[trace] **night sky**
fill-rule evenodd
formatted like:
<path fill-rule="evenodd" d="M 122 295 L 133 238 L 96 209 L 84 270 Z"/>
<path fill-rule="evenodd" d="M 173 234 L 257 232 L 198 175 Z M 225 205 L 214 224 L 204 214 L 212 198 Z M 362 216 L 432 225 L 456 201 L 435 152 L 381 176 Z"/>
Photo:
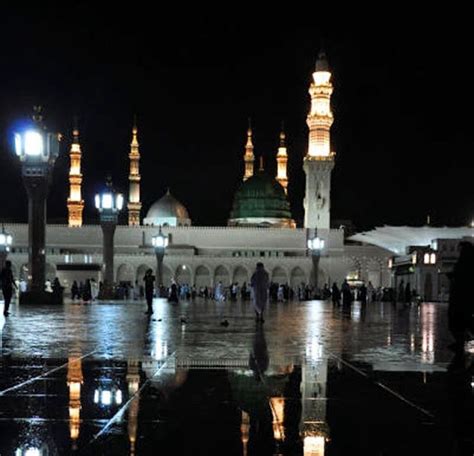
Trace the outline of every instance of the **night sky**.
<path fill-rule="evenodd" d="M 304 175 L 301 164 L 307 147 L 306 117 L 310 102 L 308 89 L 317 54 L 323 40 L 333 72 L 334 93 L 332 103 L 335 120 L 332 129 L 332 149 L 337 153 L 332 182 L 332 219 L 352 220 L 359 230 L 382 224 L 423 224 L 428 213 L 435 225 L 459 225 L 468 223 L 474 215 L 473 183 L 473 122 L 474 80 L 470 32 L 461 25 L 445 34 L 435 22 L 421 27 L 419 22 L 374 25 L 359 23 L 351 28 L 332 17 L 313 19 L 305 10 L 293 15 L 285 11 L 259 18 L 243 7 L 240 12 L 223 12 L 220 16 L 190 11 L 186 20 L 181 14 L 160 14 L 134 4 L 101 10 L 79 1 L 74 5 L 54 9 L 41 5 L 13 11 L 4 5 L 0 21 L 2 60 L 0 75 L 0 220 L 26 221 L 27 207 L 18 164 L 9 147 L 12 123 L 30 114 L 33 104 L 43 104 L 47 126 L 66 135 L 56 164 L 48 208 L 48 220 L 59 223 L 67 222 L 68 171 L 72 118 L 78 114 L 81 135 L 85 222 L 97 222 L 92 198 L 110 172 L 118 189 L 128 194 L 128 156 L 133 115 L 138 115 L 142 184 L 143 212 L 170 187 L 173 194 L 187 206 L 195 225 L 224 225 L 230 213 L 233 195 L 241 182 L 248 116 L 252 118 L 256 155 L 264 154 L 267 170 L 274 173 L 280 123 L 284 119 L 288 141 L 290 170 L 289 196 L 295 220 L 303 220 Z"/>

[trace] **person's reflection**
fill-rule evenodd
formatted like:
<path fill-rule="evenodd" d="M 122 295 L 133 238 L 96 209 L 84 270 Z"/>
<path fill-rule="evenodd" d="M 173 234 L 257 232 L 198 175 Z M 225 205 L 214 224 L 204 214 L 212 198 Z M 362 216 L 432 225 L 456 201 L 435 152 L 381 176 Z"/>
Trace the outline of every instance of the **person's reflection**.
<path fill-rule="evenodd" d="M 302 415 L 302 394 L 301 396 L 302 371 L 301 366 L 295 366 L 289 376 L 283 392 L 285 397 L 284 410 L 285 445 L 290 451 L 302 450 L 302 442 L 300 436 L 300 432 L 299 428 Z"/>
<path fill-rule="evenodd" d="M 448 368 L 447 380 L 448 392 L 451 404 L 452 414 L 453 435 L 454 439 L 453 446 L 453 454 L 458 455 L 467 455 L 472 456 L 474 453 L 474 397 L 472 389 L 473 387 L 472 383 L 474 378 L 474 360 L 471 354 L 462 352 L 458 352 L 454 356 Z"/>
<path fill-rule="evenodd" d="M 250 422 L 249 436 L 247 450 L 247 455 L 272 455 L 275 447 L 273 431 L 273 417 L 267 394 L 255 394 L 252 410 L 249 410 Z M 254 375 L 254 381 L 258 383 L 264 383 L 264 377 L 269 365 L 269 356 L 264 331 L 262 325 L 258 325 L 254 336 L 251 353 L 249 359 L 249 366 Z"/>
<path fill-rule="evenodd" d="M 269 356 L 264 332 L 263 328 L 260 324 L 258 327 L 257 325 L 253 341 L 252 348 L 249 359 L 249 366 L 252 370 L 256 379 L 262 380 L 264 374 L 268 368 L 269 364 Z"/>

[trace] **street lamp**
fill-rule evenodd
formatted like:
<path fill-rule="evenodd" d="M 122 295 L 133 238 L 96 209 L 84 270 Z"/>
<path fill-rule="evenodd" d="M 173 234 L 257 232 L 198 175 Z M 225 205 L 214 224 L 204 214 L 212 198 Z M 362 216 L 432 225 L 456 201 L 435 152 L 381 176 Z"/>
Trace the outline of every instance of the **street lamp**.
<path fill-rule="evenodd" d="M 152 237 L 152 244 L 155 249 L 155 252 L 157 260 L 157 282 L 159 291 L 162 284 L 163 286 L 163 261 L 165 250 L 168 245 L 169 241 L 169 236 L 162 234 L 161 224 L 159 227 L 159 233 L 153 236 Z"/>
<path fill-rule="evenodd" d="M 34 110 L 33 121 L 20 131 L 14 132 L 14 148 L 22 166 L 22 176 L 28 198 L 28 246 L 30 279 L 28 292 L 20 294 L 20 303 L 44 303 L 51 300 L 50 294 L 46 293 L 44 289 L 45 281 L 45 242 L 46 220 L 46 199 L 55 161 L 59 154 L 59 143 L 61 138 L 59 134 L 48 132 L 42 121 L 41 107 L 35 105 Z"/>
<path fill-rule="evenodd" d="M 122 210 L 124 202 L 123 195 L 115 192 L 112 186 L 112 182 L 109 177 L 106 183 L 107 189 L 103 192 L 95 195 L 95 206 L 98 210 L 100 215 L 100 222 L 103 234 L 103 262 L 105 266 L 104 282 L 101 297 L 105 299 L 111 299 L 113 295 L 114 269 L 114 237 L 116 226 L 118 222 L 118 213 Z"/>
<path fill-rule="evenodd" d="M 6 232 L 4 227 L 2 224 L 2 230 L 0 233 L 0 272 L 3 268 L 9 251 L 12 244 L 12 239 L 13 241 L 12 235 Z"/>
<path fill-rule="evenodd" d="M 319 264 L 321 253 L 325 245 L 325 241 L 317 236 L 315 231 L 315 236 L 308 239 L 307 244 L 308 248 L 311 252 L 312 259 L 313 265 L 313 278 L 315 287 L 319 286 L 318 285 L 318 278 Z"/>

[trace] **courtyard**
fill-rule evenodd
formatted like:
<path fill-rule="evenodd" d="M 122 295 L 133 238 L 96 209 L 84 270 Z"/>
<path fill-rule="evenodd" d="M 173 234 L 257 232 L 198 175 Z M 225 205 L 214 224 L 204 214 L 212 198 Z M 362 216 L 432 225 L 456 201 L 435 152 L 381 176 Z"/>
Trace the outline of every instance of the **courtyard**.
<path fill-rule="evenodd" d="M 247 455 L 343 455 L 472 454 L 474 370 L 469 346 L 464 356 L 455 356 L 446 347 L 452 341 L 447 330 L 446 304 L 435 303 L 407 306 L 388 303 L 352 304 L 351 308 L 333 307 L 331 302 L 313 301 L 270 304 L 263 325 L 256 324 L 250 302 L 183 301 L 176 305 L 156 298 L 152 318 L 144 314 L 145 304 L 137 301 L 84 304 L 68 302 L 63 306 L 11 306 L 11 316 L 1 320 L 0 409 L 0 455 L 25 456 L 79 454 L 96 455 L 206 454 Z M 227 327 L 220 325 L 222 317 L 230 321 Z"/>

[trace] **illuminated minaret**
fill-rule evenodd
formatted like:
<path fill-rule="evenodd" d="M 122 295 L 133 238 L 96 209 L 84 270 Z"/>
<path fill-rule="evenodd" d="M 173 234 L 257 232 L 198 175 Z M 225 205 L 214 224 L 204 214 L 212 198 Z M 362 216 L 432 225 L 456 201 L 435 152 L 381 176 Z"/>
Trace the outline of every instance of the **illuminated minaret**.
<path fill-rule="evenodd" d="M 129 181 L 130 185 L 129 190 L 128 215 L 128 224 L 131 226 L 140 226 L 140 213 L 141 209 L 140 192 L 140 182 L 139 163 L 140 157 L 139 150 L 139 146 L 137 138 L 137 131 L 136 120 L 132 130 L 132 139 L 130 153 L 129 152 L 130 166 Z"/>
<path fill-rule="evenodd" d="M 75 121 L 73 131 L 73 140 L 70 151 L 70 170 L 69 174 L 70 192 L 67 202 L 68 210 L 68 223 L 70 227 L 82 227 L 82 214 L 84 206 L 84 202 L 81 195 L 82 174 L 81 173 L 81 150 L 79 140 L 79 132 L 76 119 Z"/>
<path fill-rule="evenodd" d="M 254 159 L 255 161 L 254 152 L 254 148 L 252 140 L 252 135 L 251 122 L 249 117 L 249 126 L 247 132 L 247 142 L 245 148 L 245 153 L 244 157 L 245 167 L 244 181 L 253 176 L 254 166 Z"/>
<path fill-rule="evenodd" d="M 280 133 L 280 145 L 278 149 L 277 158 L 277 181 L 281 184 L 287 194 L 288 179 L 287 174 L 287 161 L 288 163 L 287 149 L 285 141 L 286 136 L 284 130 L 282 123 L 282 129 Z"/>
<path fill-rule="evenodd" d="M 306 176 L 306 187 L 304 203 L 305 213 L 304 228 L 313 228 L 330 229 L 330 195 L 331 173 L 334 166 L 335 153 L 330 151 L 330 128 L 333 122 L 333 116 L 330 104 L 330 98 L 333 91 L 331 80 L 331 74 L 324 51 L 320 51 L 309 92 L 311 97 L 311 110 L 307 117 L 307 124 L 309 128 L 309 142 L 308 151 L 304 159 L 304 169 Z"/>

